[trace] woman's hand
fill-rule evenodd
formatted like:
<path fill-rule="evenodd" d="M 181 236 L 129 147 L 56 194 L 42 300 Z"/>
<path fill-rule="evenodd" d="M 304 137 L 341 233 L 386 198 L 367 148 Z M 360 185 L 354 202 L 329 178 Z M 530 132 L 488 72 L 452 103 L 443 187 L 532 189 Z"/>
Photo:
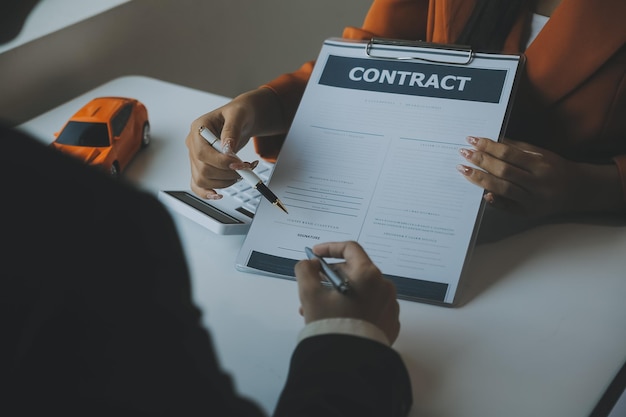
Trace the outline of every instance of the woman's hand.
<path fill-rule="evenodd" d="M 251 163 L 241 162 L 234 154 L 244 147 L 252 136 L 258 136 L 279 133 L 286 128 L 282 118 L 280 107 L 274 93 L 265 87 L 242 94 L 225 105 L 215 110 L 205 114 L 193 121 L 185 142 L 188 149 L 191 168 L 191 190 L 201 198 L 212 199 L 218 199 L 222 197 L 213 189 L 228 187 L 240 179 L 234 169 L 253 169 L 258 161 Z M 221 139 L 222 152 L 217 152 L 199 133 L 199 129 L 203 126 L 210 130 L 216 137 Z"/>
<path fill-rule="evenodd" d="M 486 138 L 468 137 L 468 142 L 474 149 L 460 149 L 461 155 L 479 169 L 464 165 L 458 165 L 459 171 L 471 182 L 486 190 L 484 198 L 495 207 L 518 213 L 536 217 L 576 212 L 593 211 L 614 211 L 624 208 L 618 171 L 615 165 L 594 165 L 570 161 L 550 151 L 522 142 L 505 139 L 499 143 Z"/>
<path fill-rule="evenodd" d="M 302 260 L 296 264 L 295 269 L 301 303 L 301 313 L 304 317 L 305 323 L 328 318 L 344 317 L 365 320 L 379 327 L 386 335 L 390 343 L 394 342 L 398 335 L 400 327 L 399 316 L 399 305 L 396 298 L 396 290 L 394 284 L 383 277 L 380 271 L 372 262 L 359 244 L 353 241 L 318 244 L 312 248 L 316 255 L 323 257 L 344 259 L 346 261 L 332 265 L 340 275 L 347 278 L 350 286 L 347 293 L 343 294 L 331 287 L 322 285 L 321 267 L 318 260 Z"/>

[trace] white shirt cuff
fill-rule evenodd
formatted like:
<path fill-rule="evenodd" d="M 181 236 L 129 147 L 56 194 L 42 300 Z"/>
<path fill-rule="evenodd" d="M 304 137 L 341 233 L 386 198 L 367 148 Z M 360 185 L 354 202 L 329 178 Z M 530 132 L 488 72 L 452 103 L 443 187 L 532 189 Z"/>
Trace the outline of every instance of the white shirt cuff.
<path fill-rule="evenodd" d="M 390 346 L 389 340 L 381 329 L 369 322 L 362 320 L 350 318 L 330 318 L 315 321 L 308 323 L 300 332 L 298 338 L 298 342 L 308 337 L 326 334 L 343 334 L 357 336 L 367 338 L 389 346 Z"/>

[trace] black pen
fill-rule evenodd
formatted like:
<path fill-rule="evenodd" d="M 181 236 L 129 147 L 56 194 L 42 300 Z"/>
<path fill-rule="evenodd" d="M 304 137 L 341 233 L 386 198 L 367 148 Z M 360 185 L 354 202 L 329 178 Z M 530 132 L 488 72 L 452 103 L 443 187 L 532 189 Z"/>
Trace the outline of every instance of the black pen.
<path fill-rule="evenodd" d="M 305 247 L 305 253 L 309 259 L 317 259 L 320 261 L 324 274 L 327 279 L 340 293 L 344 294 L 348 293 L 349 285 L 348 281 L 342 279 L 329 265 L 323 258 L 313 253 L 312 249 L 308 247 Z"/>
<path fill-rule="evenodd" d="M 259 193 L 271 203 L 285 212 L 288 213 L 283 203 L 279 199 L 263 182 L 252 170 L 245 169 L 237 170 L 236 171 L 245 181 L 259 191 Z M 199 128 L 199 133 L 212 147 L 222 153 L 222 151 L 219 138 L 215 137 L 211 131 L 203 126 Z"/>

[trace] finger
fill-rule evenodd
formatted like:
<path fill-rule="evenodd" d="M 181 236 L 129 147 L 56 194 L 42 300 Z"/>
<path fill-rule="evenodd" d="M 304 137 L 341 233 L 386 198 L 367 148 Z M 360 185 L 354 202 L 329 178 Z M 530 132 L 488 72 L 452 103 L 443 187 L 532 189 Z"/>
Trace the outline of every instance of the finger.
<path fill-rule="evenodd" d="M 241 149 L 240 140 L 240 134 L 239 129 L 234 127 L 231 125 L 226 125 L 222 130 L 220 135 L 222 152 L 226 154 L 235 154 Z"/>
<path fill-rule="evenodd" d="M 507 142 L 496 142 L 490 139 L 472 136 L 469 136 L 466 141 L 476 149 L 470 151 L 470 155 L 472 162 L 476 161 L 479 167 L 482 162 L 483 158 L 487 161 L 495 159 L 505 162 L 525 172 L 532 161 L 537 156 L 520 148 L 512 145 Z M 492 158 L 486 158 L 487 155 Z"/>
<path fill-rule="evenodd" d="M 487 172 L 497 177 L 514 183 L 518 183 L 525 180 L 528 177 L 529 173 L 526 168 L 523 169 L 508 161 L 495 157 L 488 153 L 476 150 L 460 149 L 459 152 L 467 161 Z"/>
<path fill-rule="evenodd" d="M 204 183 L 203 178 L 198 167 L 199 164 L 204 165 L 193 157 L 191 150 L 190 151 L 189 159 L 190 163 L 191 175 L 190 187 L 192 191 L 201 198 L 208 199 L 212 199 L 212 200 L 221 198 L 222 196 L 213 190 L 210 186 L 206 187 L 199 184 Z"/>
<path fill-rule="evenodd" d="M 193 181 L 190 183 L 190 187 L 193 193 L 194 193 L 198 196 L 203 199 L 212 200 L 218 200 L 224 197 L 213 189 L 208 189 L 197 186 Z"/>
<path fill-rule="evenodd" d="M 538 147 L 525 142 L 513 140 L 506 138 L 502 140 L 502 144 L 503 143 L 516 148 L 527 154 L 539 157 L 544 157 L 544 150 Z"/>
<path fill-rule="evenodd" d="M 224 172 L 230 172 L 231 178 L 236 178 L 236 175 L 231 172 L 233 170 L 228 166 L 231 164 L 241 162 L 237 156 L 231 150 L 231 139 L 227 139 L 226 142 L 225 149 L 217 149 L 210 144 L 199 132 L 195 132 L 195 138 L 198 142 L 194 150 L 193 155 L 197 161 L 204 162 L 209 167 L 213 167 L 223 171 L 219 174 L 218 179 L 227 178 L 229 177 L 224 177 Z"/>
<path fill-rule="evenodd" d="M 217 192 L 216 189 L 222 189 L 232 185 L 239 180 L 239 178 L 223 180 L 225 179 L 206 178 L 210 175 L 202 175 L 197 168 L 198 164 L 191 160 L 191 176 L 190 187 L 193 192 L 201 198 L 214 200 L 222 198 L 222 195 Z M 203 168 L 206 164 L 202 164 Z"/>
<path fill-rule="evenodd" d="M 486 190 L 491 190 L 494 194 L 506 197 L 512 200 L 518 201 L 528 195 L 528 191 L 515 183 L 499 176 L 493 175 L 488 172 L 465 165 L 458 165 L 457 169 L 467 179 L 474 184 Z"/>
<path fill-rule="evenodd" d="M 239 180 L 239 175 L 227 166 L 226 170 L 194 158 L 190 154 L 190 165 L 193 182 L 199 187 L 205 189 L 224 188 L 231 185 Z"/>
<path fill-rule="evenodd" d="M 235 163 L 231 163 L 229 166 L 230 169 L 235 170 L 254 170 L 258 165 L 259 162 L 260 161 L 256 160 L 252 162 L 247 162 L 243 161 Z"/>
<path fill-rule="evenodd" d="M 231 171 L 246 170 L 254 170 L 258 164 L 258 160 L 253 162 L 244 162 L 236 155 L 235 144 L 235 140 L 230 138 L 224 139 L 218 143 L 217 136 L 213 131 L 207 136 L 208 128 L 203 127 L 198 130 L 198 135 L 207 142 L 196 151 L 197 159 L 191 151 L 190 160 L 195 161 L 195 169 L 197 174 L 196 183 L 204 188 L 224 188 L 230 185 L 235 181 L 239 180 L 239 174 Z M 210 181 L 203 185 L 201 181 Z M 227 164 L 227 169 L 223 169 L 225 164 Z M 217 182 L 222 182 L 218 186 Z"/>
<path fill-rule="evenodd" d="M 302 302 L 310 298 L 310 295 L 324 289 L 321 283 L 321 267 L 319 262 L 316 258 L 311 260 L 302 260 L 297 263 L 294 268 L 300 296 Z"/>
<path fill-rule="evenodd" d="M 362 280 L 370 276 L 366 270 L 369 266 L 374 266 L 364 249 L 356 242 L 352 241 L 344 241 L 340 242 L 330 242 L 316 245 L 311 249 L 319 256 L 345 260 L 342 262 L 338 262 L 331 265 L 334 270 L 337 271 L 338 275 L 344 279 L 350 280 L 353 287 L 356 280 Z"/>
<path fill-rule="evenodd" d="M 187 138 L 186 142 L 189 152 L 189 158 L 191 166 L 192 178 L 197 187 L 205 190 L 209 190 L 215 188 L 224 188 L 232 184 L 239 179 L 239 175 L 232 170 L 229 165 L 234 163 L 241 162 L 237 157 L 222 154 L 210 145 L 206 139 L 200 135 L 199 130 L 191 130 Z"/>
<path fill-rule="evenodd" d="M 339 259 L 343 259 L 347 262 L 371 262 L 368 255 L 358 243 L 353 241 L 342 241 L 340 242 L 329 242 L 316 245 L 312 248 L 313 252 L 319 256 Z"/>
<path fill-rule="evenodd" d="M 235 153 L 245 146 L 249 139 L 249 135 L 245 132 L 249 132 L 249 124 L 247 121 L 247 113 L 239 111 L 230 107 L 225 112 L 224 122 L 221 130 L 220 137 L 224 145 L 228 144 L 230 150 Z"/>
<path fill-rule="evenodd" d="M 500 210 L 508 211 L 513 213 L 522 214 L 523 210 L 522 206 L 518 203 L 512 200 L 502 196 L 498 196 L 491 192 L 486 192 L 483 197 L 484 199 L 490 206 Z"/>

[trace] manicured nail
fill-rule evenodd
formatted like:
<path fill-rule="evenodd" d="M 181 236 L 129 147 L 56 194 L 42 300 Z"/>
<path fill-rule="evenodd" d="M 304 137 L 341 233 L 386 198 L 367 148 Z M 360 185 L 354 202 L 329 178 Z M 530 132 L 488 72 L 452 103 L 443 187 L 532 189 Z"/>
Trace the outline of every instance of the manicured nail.
<path fill-rule="evenodd" d="M 229 168 L 232 170 L 239 170 L 250 169 L 250 164 L 245 162 L 234 162 L 236 163 L 231 163 L 229 164 Z"/>
<path fill-rule="evenodd" d="M 459 151 L 459 152 L 464 158 L 469 159 L 470 159 L 473 154 L 473 151 L 468 149 L 462 148 Z"/>
<path fill-rule="evenodd" d="M 468 176 L 469 175 L 472 173 L 472 169 L 466 166 L 460 164 L 456 166 L 457 170 L 464 175 Z"/>
<path fill-rule="evenodd" d="M 222 198 L 223 196 L 219 194 L 215 194 L 209 193 L 206 195 L 206 199 L 211 200 L 218 200 Z"/>
<path fill-rule="evenodd" d="M 473 144 L 471 145 L 476 145 L 478 143 L 479 139 L 473 136 L 468 136 L 466 139 L 468 143 Z"/>
<path fill-rule="evenodd" d="M 232 139 L 226 139 L 224 144 L 222 147 L 222 153 L 226 154 L 230 154 L 231 155 L 235 153 L 232 150 Z"/>

